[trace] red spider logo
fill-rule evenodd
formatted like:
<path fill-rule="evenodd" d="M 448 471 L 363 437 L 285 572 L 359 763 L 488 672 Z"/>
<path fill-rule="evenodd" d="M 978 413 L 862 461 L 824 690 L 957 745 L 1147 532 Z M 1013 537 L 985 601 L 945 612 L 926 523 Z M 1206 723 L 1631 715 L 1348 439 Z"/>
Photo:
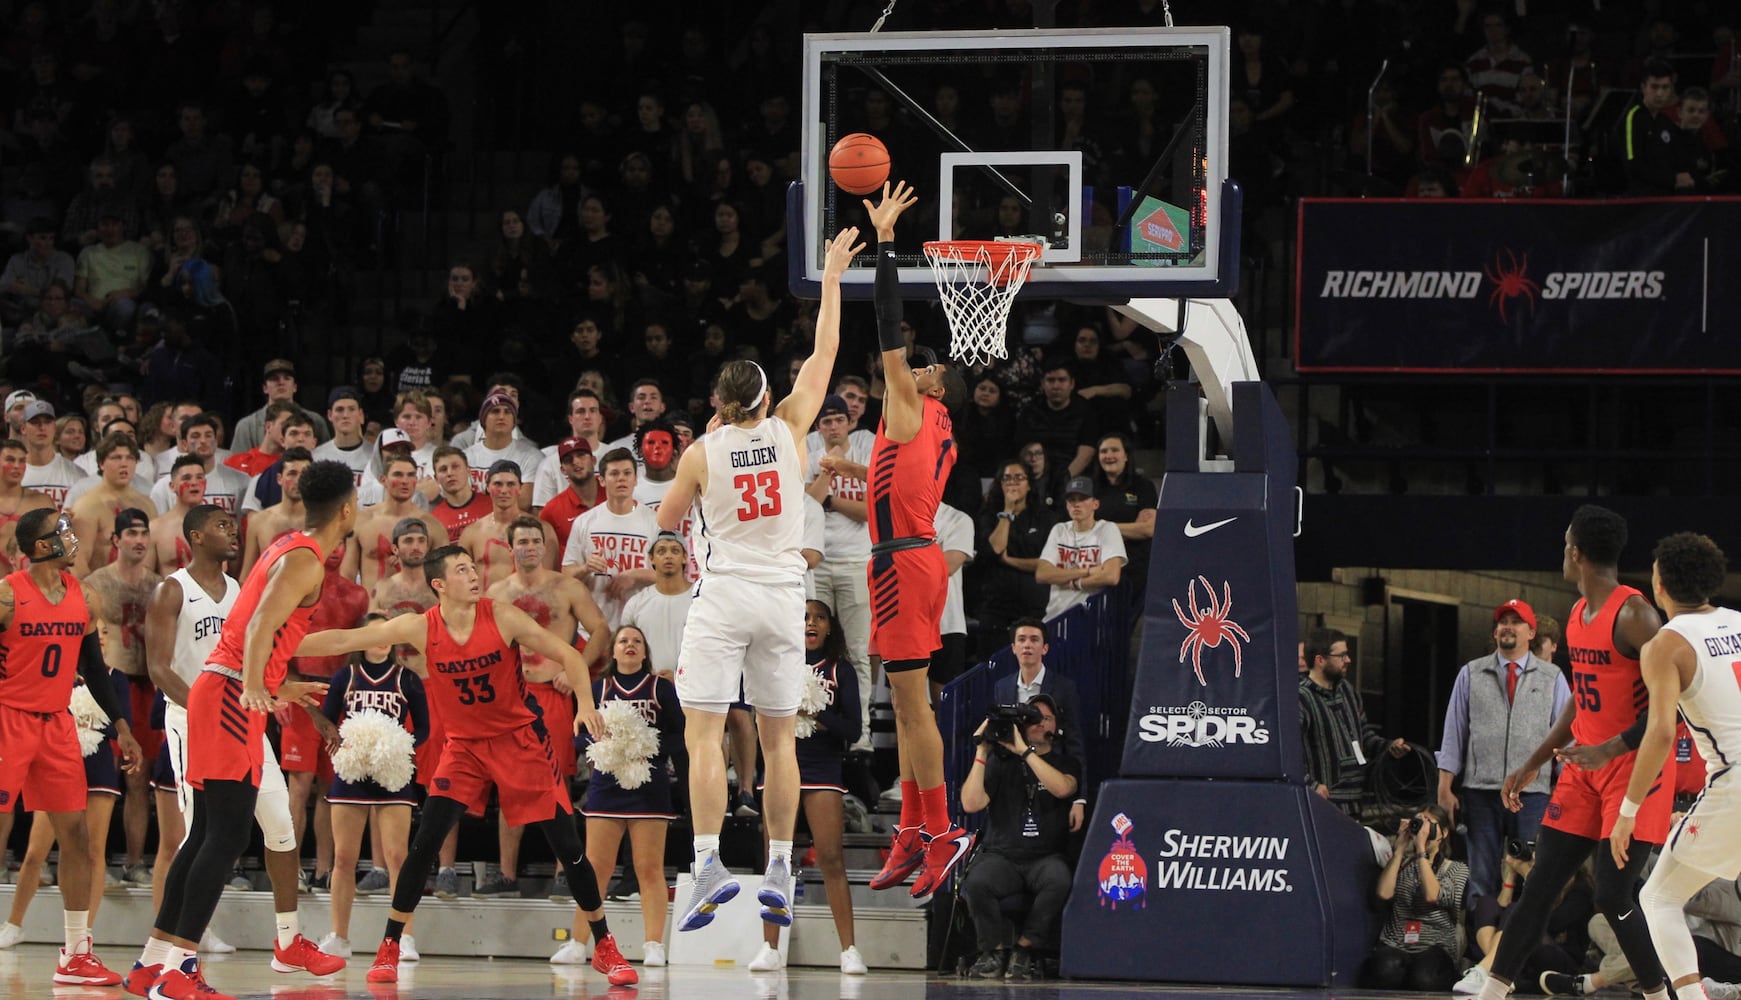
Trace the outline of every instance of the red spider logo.
<path fill-rule="evenodd" d="M 1536 298 L 1540 288 L 1539 284 L 1527 277 L 1528 258 L 1526 253 L 1521 258 L 1508 248 L 1504 252 L 1506 260 L 1502 263 L 1496 256 L 1495 264 L 1486 269 L 1486 275 L 1496 285 L 1489 299 L 1489 305 L 1497 305 L 1501 321 L 1507 321 L 1506 304 L 1510 299 L 1522 296 L 1526 298 L 1532 317 Z"/>
<path fill-rule="evenodd" d="M 1201 667 L 1200 656 L 1202 648 L 1219 646 L 1225 637 L 1234 651 L 1235 662 L 1235 676 L 1239 678 L 1242 667 L 1242 652 L 1238 640 L 1251 641 L 1250 637 L 1242 627 L 1229 618 L 1231 607 L 1230 585 L 1224 581 L 1223 595 L 1218 603 L 1212 586 L 1206 578 L 1200 576 L 1188 586 L 1187 604 L 1189 611 L 1182 609 L 1176 599 L 1171 602 L 1179 621 L 1190 631 L 1180 647 L 1179 662 L 1183 663 L 1189 651 L 1196 677 L 1202 686 L 1208 686 Z M 1198 580 L 1204 584 L 1210 607 L 1205 612 L 1199 612 L 1195 602 L 1195 584 Z"/>

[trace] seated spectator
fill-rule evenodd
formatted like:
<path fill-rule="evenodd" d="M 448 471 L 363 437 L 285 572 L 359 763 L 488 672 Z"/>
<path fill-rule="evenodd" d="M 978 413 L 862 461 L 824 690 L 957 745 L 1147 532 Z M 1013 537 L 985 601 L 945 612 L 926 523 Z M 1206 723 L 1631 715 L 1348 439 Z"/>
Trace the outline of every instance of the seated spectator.
<path fill-rule="evenodd" d="M 151 266 L 150 253 L 139 243 L 125 238 L 125 218 L 111 209 L 98 222 L 99 242 L 82 250 L 76 262 L 74 292 L 84 311 L 111 331 L 123 331 L 131 326 L 134 313 L 146 285 Z"/>
<path fill-rule="evenodd" d="M 1136 471 L 1133 461 L 1131 436 L 1127 432 L 1117 431 L 1102 435 L 1096 446 L 1096 461 L 1091 474 L 1099 507 L 1096 517 L 1115 526 L 1125 543 L 1127 562 L 1124 573 L 1131 581 L 1134 593 L 1140 594 L 1146 585 L 1158 500 L 1158 488 L 1154 481 Z"/>
<path fill-rule="evenodd" d="M 114 213 L 124 220 L 124 237 L 136 240 L 141 234 L 139 214 L 131 192 L 118 188 L 116 165 L 103 157 L 99 157 L 90 163 L 88 171 L 88 185 L 68 206 L 61 230 L 61 242 L 69 247 L 84 248 L 99 242 L 98 224 L 104 213 Z"/>
<path fill-rule="evenodd" d="M 1115 525 L 1095 519 L 1099 505 L 1092 480 L 1079 476 L 1069 481 L 1063 493 L 1069 520 L 1052 526 L 1035 572 L 1036 580 L 1052 587 L 1045 614 L 1048 621 L 1084 602 L 1095 593 L 1118 584 L 1126 556 L 1122 537 Z"/>
<path fill-rule="evenodd" d="M 1697 138 L 1679 128 L 1669 115 L 1669 110 L 1675 103 L 1675 75 L 1672 65 L 1654 58 L 1644 64 L 1639 103 L 1628 109 L 1622 121 L 1623 141 L 1620 145 L 1627 182 L 1627 193 L 1633 195 L 1668 195 L 1693 193 L 1697 183 L 1693 173 L 1697 168 L 1700 147 Z"/>
<path fill-rule="evenodd" d="M 1459 193 L 1449 172 L 1440 167 L 1434 166 L 1425 168 L 1416 173 L 1404 193 L 1404 197 L 1419 198 L 1434 198 L 1441 199 L 1457 197 Z"/>
<path fill-rule="evenodd" d="M 69 290 L 75 281 L 75 262 L 71 255 L 56 248 L 54 222 L 49 218 L 40 216 L 31 219 L 25 228 L 27 247 L 9 258 L 0 277 L 0 325 L 14 327 L 28 319 L 40 309 L 42 297 L 53 283 L 57 282 Z"/>
<path fill-rule="evenodd" d="M 1457 957 L 1457 931 L 1468 867 L 1461 862 L 1449 859 L 1445 848 L 1452 832 L 1448 818 L 1437 805 L 1425 807 L 1412 818 L 1399 819 L 1393 851 L 1377 882 L 1376 898 L 1389 908 L 1376 945 L 1368 959 L 1363 984 L 1373 989 L 1443 992 L 1453 984 Z"/>
<path fill-rule="evenodd" d="M 1027 702 L 1039 710 L 1041 720 L 1025 727 L 1015 726 L 1001 741 L 987 738 L 988 719 L 973 734 L 979 743 L 974 762 L 961 787 L 961 804 L 966 813 L 988 812 L 981 845 L 963 879 L 960 891 L 974 922 L 979 957 L 969 972 L 974 978 L 1024 980 L 1044 976 L 1044 965 L 1035 954 L 1056 953 L 1058 925 L 1070 890 L 1071 870 L 1065 858 L 1069 838 L 1070 802 L 1077 792 L 1078 763 L 1055 741 L 1062 720 L 1055 700 L 1041 693 Z M 1002 900 L 1022 893 L 1032 897 L 1011 951 L 1005 940 Z"/>
<path fill-rule="evenodd" d="M 215 237 L 226 244 L 238 240 L 238 231 L 256 214 L 269 218 L 274 229 L 285 219 L 284 209 L 280 201 L 266 190 L 265 176 L 261 164 L 248 160 L 239 167 L 231 187 L 218 201 L 213 221 Z"/>
<path fill-rule="evenodd" d="M 1738 188 L 1736 162 L 1728 137 L 1712 113 L 1712 104 L 1709 92 L 1700 87 L 1688 87 L 1682 95 L 1679 103 L 1669 110 L 1670 117 L 1677 119 L 1683 134 L 1696 137 L 1697 141 L 1693 172 L 1696 190 L 1709 193 L 1734 191 Z"/>
<path fill-rule="evenodd" d="M 1473 99 L 1469 96 L 1468 80 L 1464 66 L 1450 62 L 1439 69 L 1435 104 L 1416 119 L 1416 146 L 1421 163 L 1451 169 L 1461 168 L 1467 156 L 1469 137 L 1475 108 Z"/>
<path fill-rule="evenodd" d="M 181 137 L 167 147 L 165 158 L 176 167 L 180 190 L 190 198 L 203 200 L 216 195 L 222 185 L 234 176 L 234 154 L 232 140 L 224 134 L 208 135 L 208 121 L 204 106 L 196 101 L 186 101 L 179 108 L 178 123 Z"/>
<path fill-rule="evenodd" d="M 1021 441 L 1039 441 L 1045 447 L 1047 463 L 1067 472 L 1071 477 L 1083 475 L 1094 458 L 1094 445 L 1100 424 L 1091 403 L 1077 394 L 1075 374 L 1069 360 L 1061 356 L 1043 362 L 1042 394 L 1019 411 L 1016 421 L 1016 432 Z"/>
<path fill-rule="evenodd" d="M 988 655 L 994 634 L 1001 643 L 1004 629 L 1021 619 L 1042 617 L 1050 589 L 1035 579 L 1035 571 L 1058 515 L 1034 497 L 1025 466 L 1015 459 L 1003 462 L 986 496 L 984 508 L 977 520 L 976 539 L 977 564 L 969 592 L 974 595 L 971 610 L 987 640 L 978 651 Z"/>
<path fill-rule="evenodd" d="M 1101 429 L 1111 431 L 1128 429 L 1131 425 L 1132 386 L 1124 380 L 1122 367 L 1104 348 L 1105 336 L 1098 326 L 1086 323 L 1077 329 L 1074 339 L 1073 373 L 1078 395 L 1092 403 Z"/>
<path fill-rule="evenodd" d="M 1305 653 L 1310 668 L 1299 684 L 1300 729 L 1305 752 L 1306 785 L 1347 814 L 1356 816 L 1368 795 L 1367 778 L 1371 761 L 1382 751 L 1399 758 L 1409 753 L 1410 745 L 1402 737 L 1387 741 L 1368 723 L 1358 693 L 1346 677 L 1351 658 L 1346 635 L 1337 630 L 1319 628 L 1307 635 Z"/>

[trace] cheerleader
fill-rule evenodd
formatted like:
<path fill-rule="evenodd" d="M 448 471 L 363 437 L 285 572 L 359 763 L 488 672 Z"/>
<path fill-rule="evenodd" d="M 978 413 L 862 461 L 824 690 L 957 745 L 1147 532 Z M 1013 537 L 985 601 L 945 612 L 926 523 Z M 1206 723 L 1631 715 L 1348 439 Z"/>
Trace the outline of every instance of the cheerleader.
<path fill-rule="evenodd" d="M 85 814 L 93 880 L 89 909 L 89 925 L 94 928 L 98 911 L 107 883 L 111 880 L 107 868 L 106 852 L 111 819 L 115 804 L 122 794 L 122 782 L 117 764 L 113 740 L 117 733 L 112 723 L 102 730 L 103 739 L 83 758 L 87 787 Z M 29 906 L 41 883 L 43 870 L 55 842 L 54 827 L 47 812 L 34 811 L 27 847 L 18 871 L 10 915 L 7 922 L 0 926 L 0 948 L 10 948 L 22 940 L 22 924 Z M 131 690 L 127 675 L 112 669 L 109 673 L 116 700 L 130 726 Z M 28 810 L 31 804 L 25 799 L 22 806 Z"/>
<path fill-rule="evenodd" d="M 613 776 L 594 768 L 584 802 L 586 857 L 591 858 L 602 896 L 615 869 L 601 860 L 617 858 L 624 833 L 628 833 L 635 872 L 638 878 L 645 936 L 642 964 L 652 968 L 666 965 L 662 936 L 668 909 L 664 860 L 669 821 L 676 817 L 672 801 L 671 776 L 664 763 L 669 756 L 681 772 L 686 772 L 683 713 L 672 681 L 657 675 L 648 660 L 646 636 L 637 626 L 625 625 L 616 630 L 611 646 L 612 656 L 602 677 L 593 683 L 595 703 L 601 708 L 609 701 L 625 700 L 635 705 L 643 719 L 659 731 L 659 748 L 653 757 L 649 781 L 635 789 L 623 789 Z M 590 934 L 586 921 L 577 909 L 570 939 L 551 961 L 560 964 L 570 959 L 563 952 L 584 953 L 584 944 Z"/>
<path fill-rule="evenodd" d="M 335 775 L 326 796 L 331 809 L 335 856 L 330 881 L 332 931 L 321 940 L 320 949 L 330 955 L 350 958 L 349 931 L 356 889 L 356 872 L 365 825 L 372 823 L 380 838 L 380 852 L 376 855 L 388 874 L 390 895 L 407 853 L 415 791 L 411 783 L 396 791 L 389 791 L 373 780 L 348 781 Z M 428 738 L 429 718 L 422 679 L 404 667 L 390 645 L 365 650 L 356 663 L 339 668 L 332 676 L 321 713 L 337 727 L 348 714 L 372 709 L 409 724 L 416 746 Z M 401 956 L 411 946 L 411 935 L 406 933 L 401 944 Z M 369 613 L 365 622 L 388 620 L 385 614 Z"/>
<path fill-rule="evenodd" d="M 848 749 L 859 739 L 863 728 L 856 670 L 846 654 L 844 633 L 829 606 L 820 600 L 808 600 L 805 611 L 806 658 L 828 696 L 828 706 L 814 715 L 815 729 L 811 735 L 796 740 L 796 755 L 800 773 L 801 805 L 826 890 L 826 894 L 841 945 L 840 968 L 847 975 L 865 975 L 867 968 L 855 944 L 851 891 L 843 858 L 844 808 L 843 762 Z M 748 967 L 753 971 L 775 971 L 785 963 L 778 950 L 778 925 L 764 924 L 764 945 Z"/>

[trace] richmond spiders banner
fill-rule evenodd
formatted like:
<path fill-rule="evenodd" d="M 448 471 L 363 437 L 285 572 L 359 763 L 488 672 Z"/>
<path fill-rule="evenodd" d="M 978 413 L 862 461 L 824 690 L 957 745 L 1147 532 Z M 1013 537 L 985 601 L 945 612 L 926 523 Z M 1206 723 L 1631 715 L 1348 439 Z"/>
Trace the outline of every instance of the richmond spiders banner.
<path fill-rule="evenodd" d="M 1733 263 L 1741 253 L 1741 199 L 1679 198 L 1606 201 L 1303 199 L 1299 209 L 1295 328 L 1297 368 L 1305 372 L 1741 373 L 1741 283 L 1733 280 Z"/>

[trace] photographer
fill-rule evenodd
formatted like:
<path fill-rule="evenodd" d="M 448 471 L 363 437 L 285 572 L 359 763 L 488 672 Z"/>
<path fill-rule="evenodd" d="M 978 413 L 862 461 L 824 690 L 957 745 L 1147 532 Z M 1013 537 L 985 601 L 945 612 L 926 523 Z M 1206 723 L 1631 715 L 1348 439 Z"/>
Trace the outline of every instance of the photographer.
<path fill-rule="evenodd" d="M 1377 881 L 1377 898 L 1390 906 L 1377 943 L 1367 962 L 1366 987 L 1387 990 L 1445 991 L 1452 985 L 1456 970 L 1457 926 L 1468 876 L 1468 866 L 1445 856 L 1445 845 L 1450 832 L 1448 815 L 1439 805 L 1428 806 L 1411 818 L 1399 821 L 1393 853 Z"/>
<path fill-rule="evenodd" d="M 1060 718 L 1056 701 L 1041 693 L 1022 706 L 997 706 L 975 732 L 979 752 L 960 790 L 962 808 L 970 814 L 989 810 L 979 851 L 965 874 L 961 890 L 975 925 L 979 955 L 969 974 L 978 979 L 1037 979 L 1042 972 L 1033 951 L 1055 948 L 1056 931 L 1070 889 L 1071 871 L 1064 857 L 1069 835 L 1070 800 L 1076 791 L 1078 764 L 1055 742 Z M 1001 900 L 1025 891 L 1033 896 L 1011 956 L 1006 959 L 1002 930 Z"/>

